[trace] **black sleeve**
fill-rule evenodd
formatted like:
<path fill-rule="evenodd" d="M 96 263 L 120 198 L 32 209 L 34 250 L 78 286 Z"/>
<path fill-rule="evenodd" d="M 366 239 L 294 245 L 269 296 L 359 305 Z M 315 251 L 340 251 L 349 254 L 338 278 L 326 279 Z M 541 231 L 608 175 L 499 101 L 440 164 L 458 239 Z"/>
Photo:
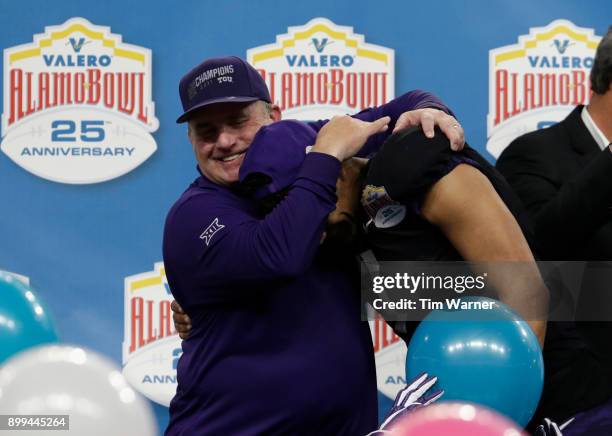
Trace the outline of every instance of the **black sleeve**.
<path fill-rule="evenodd" d="M 590 238 L 605 224 L 609 222 L 612 203 L 612 184 L 610 178 L 612 174 L 612 154 L 607 147 L 569 180 L 559 180 L 554 173 L 555 155 L 551 154 L 549 147 L 542 147 L 541 138 L 528 135 L 516 140 L 505 150 L 496 165 L 498 169 L 506 178 L 525 205 L 533 222 L 535 233 L 539 243 L 547 255 L 565 259 L 577 253 L 577 248 Z"/>

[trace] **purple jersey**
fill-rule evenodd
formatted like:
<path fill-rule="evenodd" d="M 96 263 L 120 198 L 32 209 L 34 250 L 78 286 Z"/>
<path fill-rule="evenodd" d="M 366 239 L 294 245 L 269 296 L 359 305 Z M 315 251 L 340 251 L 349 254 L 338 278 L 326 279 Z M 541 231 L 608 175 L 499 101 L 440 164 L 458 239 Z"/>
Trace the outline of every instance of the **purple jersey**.
<path fill-rule="evenodd" d="M 217 185 L 202 176 L 195 181 L 172 207 L 166 220 L 163 251 L 167 277 L 174 296 L 191 318 L 193 327 L 189 339 L 183 341 L 183 354 L 177 367 L 178 387 L 170 406 L 170 422 L 165 434 L 257 434 L 354 435 L 365 434 L 377 426 L 377 404 L 374 361 L 368 324 L 361 321 L 359 295 L 343 266 L 325 263 L 320 255 L 319 243 L 328 215 L 336 206 L 335 186 L 341 163 L 329 155 L 309 152 L 292 176 L 295 180 L 289 193 L 272 212 L 264 216 L 259 213 L 253 200 L 240 195 L 234 188 Z M 289 135 L 298 135 L 293 139 L 312 143 L 325 121 L 315 123 L 281 122 L 262 128 L 250 146 L 270 147 L 270 162 L 274 162 L 273 147 L 282 145 Z M 394 122 L 403 111 L 424 107 L 446 108 L 434 96 L 413 91 L 382 107 L 362 112 L 356 116 L 368 121 L 390 114 Z M 371 137 L 362 154 L 375 152 L 387 135 Z"/>

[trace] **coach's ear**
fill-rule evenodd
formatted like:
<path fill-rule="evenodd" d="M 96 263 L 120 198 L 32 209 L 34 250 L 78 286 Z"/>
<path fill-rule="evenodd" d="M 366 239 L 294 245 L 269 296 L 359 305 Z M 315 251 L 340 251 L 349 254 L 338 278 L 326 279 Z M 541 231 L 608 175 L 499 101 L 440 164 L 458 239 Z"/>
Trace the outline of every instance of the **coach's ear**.
<path fill-rule="evenodd" d="M 270 104 L 270 118 L 275 122 L 280 121 L 282 118 L 282 112 L 278 104 Z"/>

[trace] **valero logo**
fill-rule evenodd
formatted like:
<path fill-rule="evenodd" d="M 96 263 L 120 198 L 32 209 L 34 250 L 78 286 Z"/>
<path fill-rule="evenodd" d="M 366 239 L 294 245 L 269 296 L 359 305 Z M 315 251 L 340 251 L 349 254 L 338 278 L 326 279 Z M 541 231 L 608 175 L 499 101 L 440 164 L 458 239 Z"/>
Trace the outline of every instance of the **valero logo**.
<path fill-rule="evenodd" d="M 287 118 L 310 120 L 330 117 L 339 114 L 354 113 L 362 109 L 383 104 L 394 98 L 394 50 L 364 42 L 364 35 L 354 34 L 352 27 L 339 26 L 325 18 L 315 18 L 303 26 L 289 27 L 286 34 L 278 35 L 275 43 L 254 48 L 247 50 L 247 59 L 263 76 L 271 93 L 272 101 L 280 105 Z"/>
<path fill-rule="evenodd" d="M 398 391 L 406 385 L 405 374 L 405 364 L 407 352 L 407 348 L 405 342 L 398 336 L 394 333 L 392 329 L 379 314 L 376 314 L 374 320 L 370 320 L 370 328 L 373 339 L 376 367 L 378 390 L 390 399 L 395 399 Z"/>
<path fill-rule="evenodd" d="M 497 48 L 489 51 L 489 111 L 487 117 L 487 150 L 496 158 L 517 137 L 527 132 L 546 127 L 560 121 L 568 115 L 575 105 L 588 104 L 590 97 L 589 74 L 592 66 L 596 48 L 601 38 L 594 35 L 594 29 L 576 27 L 571 21 L 560 19 L 552 22 L 545 27 L 531 28 L 528 35 L 519 36 L 517 44 Z"/>
<path fill-rule="evenodd" d="M 1 150 L 16 163 L 33 174 L 52 181 L 73 184 L 86 184 L 102 182 L 118 177 L 134 169 L 150 157 L 157 147 L 151 133 L 159 128 L 152 99 L 151 53 L 149 49 L 123 43 L 120 35 L 112 34 L 108 27 L 97 26 L 82 18 L 71 18 L 62 25 L 46 27 L 45 32 L 34 36 L 32 42 L 4 50 L 3 108 Z"/>
<path fill-rule="evenodd" d="M 166 280 L 163 262 L 156 262 L 152 271 L 130 276 L 125 279 L 124 300 L 124 337 L 122 354 L 123 374 L 133 387 L 148 398 L 167 407 L 176 391 L 176 371 L 178 360 L 182 352 L 180 339 L 174 329 L 170 304 L 173 299 Z"/>

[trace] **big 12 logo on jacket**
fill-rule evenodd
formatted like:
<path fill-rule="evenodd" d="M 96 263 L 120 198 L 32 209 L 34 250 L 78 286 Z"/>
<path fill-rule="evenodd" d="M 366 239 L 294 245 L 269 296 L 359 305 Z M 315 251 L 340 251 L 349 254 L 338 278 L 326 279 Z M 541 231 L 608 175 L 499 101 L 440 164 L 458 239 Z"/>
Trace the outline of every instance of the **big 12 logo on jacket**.
<path fill-rule="evenodd" d="M 82 18 L 71 18 L 62 25 L 45 27 L 45 33 L 35 35 L 32 42 L 4 50 L 4 97 L 2 119 L 2 151 L 21 167 L 38 176 L 52 181 L 73 184 L 86 184 L 102 182 L 118 177 L 134 169 L 150 157 L 157 147 L 151 133 L 158 129 L 151 92 L 151 53 L 149 49 L 123 43 L 120 35 L 112 34 L 108 27 L 97 26 Z"/>

